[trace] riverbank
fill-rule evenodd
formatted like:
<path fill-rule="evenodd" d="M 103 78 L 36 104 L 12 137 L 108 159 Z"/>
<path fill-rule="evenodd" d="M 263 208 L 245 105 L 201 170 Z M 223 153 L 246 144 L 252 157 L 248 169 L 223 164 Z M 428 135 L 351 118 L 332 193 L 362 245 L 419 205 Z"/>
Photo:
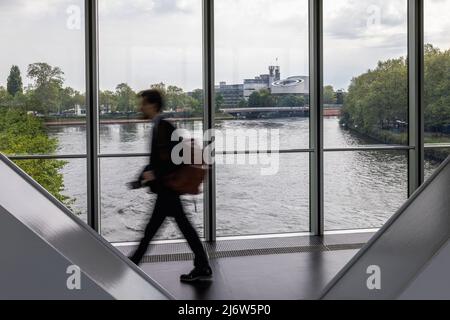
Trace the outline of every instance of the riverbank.
<path fill-rule="evenodd" d="M 80 119 L 75 119 L 70 119 L 46 120 L 43 123 L 47 126 L 82 126 L 86 125 L 86 118 Z M 131 119 L 100 119 L 100 124 L 103 125 L 119 124 L 148 123 L 151 121 L 147 119 L 141 119 L 133 118 L 135 119 L 129 118 Z M 175 122 L 194 121 L 203 121 L 203 118 L 199 117 L 192 117 L 188 118 L 168 118 L 166 119 Z M 221 116 L 216 118 L 216 120 L 231 120 L 235 118 L 231 117 Z"/>
<path fill-rule="evenodd" d="M 403 145 L 407 145 L 407 133 L 402 133 L 400 134 L 391 132 L 383 131 L 381 135 L 377 135 L 373 134 L 371 135 L 362 132 L 354 128 L 345 127 L 345 129 L 350 131 L 355 134 L 373 142 L 375 144 Z M 427 149 L 424 156 L 426 160 L 434 162 L 439 163 L 443 161 L 449 156 L 450 152 L 448 149 L 440 149 Z M 450 137 L 447 139 L 441 137 L 437 138 L 428 136 L 425 140 L 425 143 L 445 143 L 450 142 Z"/>

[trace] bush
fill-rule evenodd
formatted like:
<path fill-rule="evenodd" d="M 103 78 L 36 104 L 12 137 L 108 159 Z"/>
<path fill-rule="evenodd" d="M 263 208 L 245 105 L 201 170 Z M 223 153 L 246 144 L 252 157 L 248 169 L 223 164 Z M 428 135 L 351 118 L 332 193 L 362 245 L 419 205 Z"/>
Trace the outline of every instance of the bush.
<path fill-rule="evenodd" d="M 55 152 L 57 147 L 57 140 L 49 138 L 41 120 L 22 111 L 10 109 L 0 110 L 0 152 L 9 155 L 51 154 Z M 19 160 L 14 162 L 54 196 L 59 200 L 68 205 L 74 201 L 60 193 L 64 190 L 63 175 L 59 172 L 67 162 L 58 160 Z"/>

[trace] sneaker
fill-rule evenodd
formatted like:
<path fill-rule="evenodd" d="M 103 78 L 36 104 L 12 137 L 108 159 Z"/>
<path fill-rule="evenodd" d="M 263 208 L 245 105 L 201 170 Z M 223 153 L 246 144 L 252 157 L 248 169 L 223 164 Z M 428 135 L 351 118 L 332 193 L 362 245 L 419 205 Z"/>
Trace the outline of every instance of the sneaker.
<path fill-rule="evenodd" d="M 201 268 L 195 268 L 188 274 L 184 274 L 180 276 L 180 281 L 183 282 L 192 282 L 202 280 L 208 280 L 212 279 L 212 271 L 210 267 L 208 266 L 209 267 Z"/>

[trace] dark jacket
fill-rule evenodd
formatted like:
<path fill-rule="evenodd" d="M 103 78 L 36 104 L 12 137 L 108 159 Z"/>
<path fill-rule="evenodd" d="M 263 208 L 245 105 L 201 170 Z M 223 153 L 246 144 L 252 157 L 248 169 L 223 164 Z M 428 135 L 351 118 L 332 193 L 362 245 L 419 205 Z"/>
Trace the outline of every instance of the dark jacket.
<path fill-rule="evenodd" d="M 180 142 L 176 141 L 172 141 L 172 133 L 176 130 L 175 126 L 160 115 L 154 121 L 152 132 L 151 144 L 150 148 L 151 152 L 149 165 L 146 166 L 140 176 L 140 180 L 142 180 L 142 176 L 145 171 L 152 171 L 155 176 L 156 180 L 146 184 L 154 193 L 158 193 L 169 190 L 161 183 L 166 176 L 176 170 L 178 166 L 173 163 L 171 155 L 173 148 Z"/>

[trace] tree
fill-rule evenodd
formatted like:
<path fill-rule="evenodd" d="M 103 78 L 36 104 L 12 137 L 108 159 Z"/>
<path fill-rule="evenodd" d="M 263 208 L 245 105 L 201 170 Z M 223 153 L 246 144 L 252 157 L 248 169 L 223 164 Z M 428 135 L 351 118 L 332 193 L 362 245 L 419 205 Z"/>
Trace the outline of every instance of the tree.
<path fill-rule="evenodd" d="M 345 96 L 345 92 L 342 90 L 338 90 L 336 93 L 336 103 L 340 105 L 342 105 L 344 102 Z"/>
<path fill-rule="evenodd" d="M 162 94 L 165 94 L 166 92 L 166 85 L 162 82 L 160 83 L 158 83 L 150 85 L 150 88 L 153 89 L 159 90 Z"/>
<path fill-rule="evenodd" d="M 248 102 L 248 107 L 252 108 L 269 107 L 274 107 L 275 103 L 275 101 L 271 94 L 269 90 L 265 89 L 261 89 L 261 90 L 253 92 L 249 97 Z"/>
<path fill-rule="evenodd" d="M 385 130 L 393 129 L 398 121 L 406 123 L 408 119 L 407 104 L 408 106 L 407 67 L 407 61 L 403 58 L 398 58 L 385 61 L 380 61 L 374 70 L 370 70 L 363 74 L 353 79 L 344 100 L 342 123 L 363 133 L 385 142 L 405 143 L 406 135 L 398 137 L 399 141 L 391 141 L 395 136 L 387 135 Z"/>
<path fill-rule="evenodd" d="M 26 114 L 26 112 L 13 109 L 0 110 L 0 152 L 7 154 L 14 155 L 43 154 L 51 154 L 55 152 L 57 147 L 57 140 L 49 138 L 45 131 L 43 123 L 40 119 Z M 54 196 L 68 205 L 72 202 L 69 198 L 63 195 L 64 185 L 63 177 L 59 170 L 65 165 L 65 161 L 53 160 L 21 160 L 15 162 L 19 166 Z"/>
<path fill-rule="evenodd" d="M 35 63 L 28 66 L 28 77 L 34 80 L 33 88 L 30 93 L 34 111 L 43 112 L 41 113 L 47 114 L 50 112 L 56 112 L 60 111 L 60 94 L 64 80 L 63 76 L 64 74 L 59 67 L 53 67 L 45 63 Z"/>
<path fill-rule="evenodd" d="M 269 90 L 265 89 L 261 89 L 259 92 L 260 96 L 260 99 L 261 107 L 265 107 L 267 108 L 274 107 L 275 105 L 275 101 Z"/>
<path fill-rule="evenodd" d="M 2 107 L 4 108 L 9 106 L 10 102 L 12 99 L 11 95 L 8 92 L 4 87 L 0 87 L 0 107 Z"/>
<path fill-rule="evenodd" d="M 280 97 L 277 102 L 277 106 L 280 107 L 299 107 L 304 106 L 305 103 L 304 98 L 305 97 L 301 96 L 291 94 L 289 95 L 285 95 Z"/>
<path fill-rule="evenodd" d="M 10 73 L 7 80 L 7 90 L 10 95 L 14 97 L 16 94 L 24 92 L 23 91 L 23 86 L 21 74 L 19 67 L 15 65 L 14 64 L 11 68 Z"/>
<path fill-rule="evenodd" d="M 116 95 L 117 107 L 118 111 L 120 111 L 128 113 L 132 111 L 135 111 L 137 103 L 137 98 L 136 94 L 133 90 L 129 85 L 125 83 L 122 83 L 116 86 Z"/>
<path fill-rule="evenodd" d="M 54 82 L 62 86 L 64 79 L 63 77 L 64 73 L 59 67 L 53 67 L 46 63 L 35 63 L 29 65 L 28 70 L 28 77 L 29 77 L 35 80 L 35 86 L 37 87 L 46 85 L 51 82 Z"/>
<path fill-rule="evenodd" d="M 222 107 L 224 102 L 224 98 L 223 95 L 219 94 L 216 94 L 215 99 L 215 111 L 216 113 L 220 113 L 221 112 L 220 110 Z"/>
<path fill-rule="evenodd" d="M 443 51 L 428 44 L 425 48 L 425 111 L 425 129 L 436 134 L 441 134 L 445 131 L 450 130 L 450 54 L 450 50 Z"/>
<path fill-rule="evenodd" d="M 202 103 L 203 103 L 203 90 L 201 89 L 195 89 L 192 93 L 191 95 L 192 97 L 193 98 Z"/>
<path fill-rule="evenodd" d="M 326 104 L 336 104 L 336 94 L 334 89 L 333 86 L 329 85 L 328 85 L 324 87 L 323 97 L 325 105 Z"/>
<path fill-rule="evenodd" d="M 61 107 L 61 111 L 64 111 L 75 110 L 76 106 L 81 106 L 85 104 L 85 97 L 79 92 L 70 87 L 67 87 L 63 89 L 61 87 L 60 95 Z"/>
<path fill-rule="evenodd" d="M 246 99 L 241 99 L 238 104 L 238 107 L 241 108 L 246 108 L 248 107 L 248 103 Z"/>
<path fill-rule="evenodd" d="M 248 99 L 248 107 L 251 108 L 257 108 L 262 106 L 262 99 L 260 93 L 257 91 L 256 91 L 251 94 L 250 95 Z"/>
<path fill-rule="evenodd" d="M 107 91 L 100 91 L 99 103 L 100 105 L 103 109 L 104 110 L 108 112 L 113 112 L 117 111 L 117 99 L 113 91 L 105 90 Z"/>

